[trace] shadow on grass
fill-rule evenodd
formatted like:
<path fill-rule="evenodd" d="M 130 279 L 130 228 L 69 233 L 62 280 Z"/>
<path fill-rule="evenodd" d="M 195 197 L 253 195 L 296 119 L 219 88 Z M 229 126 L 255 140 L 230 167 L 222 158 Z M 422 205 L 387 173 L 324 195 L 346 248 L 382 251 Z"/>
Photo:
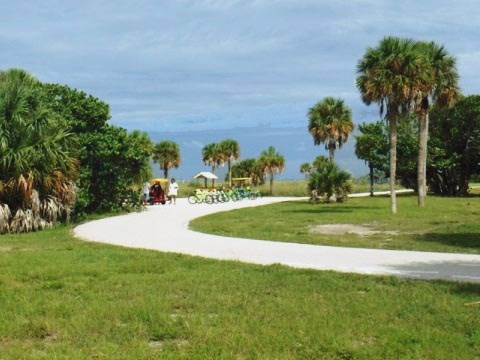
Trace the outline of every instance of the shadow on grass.
<path fill-rule="evenodd" d="M 452 291 L 458 294 L 460 294 L 475 295 L 480 296 L 480 284 L 470 283 L 460 283 L 455 287 L 456 288 Z"/>
<path fill-rule="evenodd" d="M 310 206 L 310 208 L 291 210 L 283 210 L 282 213 L 303 213 L 308 214 L 331 213 L 351 213 L 355 211 L 362 210 L 371 210 L 375 207 L 355 206 L 343 206 L 339 207 L 329 206 L 331 204 L 316 204 Z"/>
<path fill-rule="evenodd" d="M 425 242 L 436 243 L 456 247 L 460 247 L 468 249 L 477 250 L 480 254 L 480 233 L 427 233 L 425 234 L 419 234 L 413 237 L 414 239 L 420 242 Z"/>
<path fill-rule="evenodd" d="M 458 291 L 459 292 L 480 294 L 480 261 L 436 261 L 434 262 L 417 262 L 399 265 L 398 264 L 389 266 L 390 270 L 400 277 L 430 280 L 446 280 L 459 282 Z"/>

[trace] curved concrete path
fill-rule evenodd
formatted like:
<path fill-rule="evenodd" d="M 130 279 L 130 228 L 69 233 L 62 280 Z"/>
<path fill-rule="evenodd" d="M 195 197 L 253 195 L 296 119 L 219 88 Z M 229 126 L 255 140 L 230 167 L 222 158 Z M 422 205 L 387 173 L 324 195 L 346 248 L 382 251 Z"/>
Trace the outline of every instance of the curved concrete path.
<path fill-rule="evenodd" d="M 179 253 L 224 260 L 232 260 L 265 265 L 278 263 L 297 268 L 305 268 L 367 274 L 395 275 L 401 277 L 476 282 L 480 283 L 480 255 L 455 254 L 409 251 L 401 251 L 322 246 L 280 242 L 255 240 L 217 236 L 199 233 L 188 229 L 188 222 L 197 217 L 216 212 L 298 199 L 276 197 L 250 201 L 232 202 L 213 205 L 202 204 L 198 205 L 189 205 L 186 199 L 177 199 L 177 205 L 159 205 L 148 207 L 147 211 L 93 221 L 77 226 L 74 231 L 77 237 L 87 240 L 135 248 L 140 248 Z"/>

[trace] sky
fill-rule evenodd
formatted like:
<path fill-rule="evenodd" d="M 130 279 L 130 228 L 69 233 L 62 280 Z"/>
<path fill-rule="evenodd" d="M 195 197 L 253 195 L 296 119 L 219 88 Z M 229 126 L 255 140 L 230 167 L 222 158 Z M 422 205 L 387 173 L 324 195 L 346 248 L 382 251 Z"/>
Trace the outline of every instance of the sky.
<path fill-rule="evenodd" d="M 478 94 L 480 54 L 480 10 L 477 0 L 407 0 L 399 1 L 363 0 L 338 1 L 308 0 L 131 0 L 86 0 L 80 1 L 58 0 L 0 0 L 0 69 L 23 68 L 43 82 L 59 83 L 82 90 L 110 104 L 113 124 L 127 129 L 170 134 L 190 133 L 194 142 L 196 133 L 240 128 L 257 129 L 307 129 L 307 110 L 326 96 L 341 97 L 352 110 L 355 124 L 379 120 L 378 106 L 364 106 L 355 87 L 356 65 L 368 47 L 374 47 L 386 35 L 433 41 L 444 45 L 448 52 L 456 57 L 463 94 Z M 266 131 L 264 140 L 266 149 L 273 138 Z M 312 139 L 308 154 L 315 152 Z"/>

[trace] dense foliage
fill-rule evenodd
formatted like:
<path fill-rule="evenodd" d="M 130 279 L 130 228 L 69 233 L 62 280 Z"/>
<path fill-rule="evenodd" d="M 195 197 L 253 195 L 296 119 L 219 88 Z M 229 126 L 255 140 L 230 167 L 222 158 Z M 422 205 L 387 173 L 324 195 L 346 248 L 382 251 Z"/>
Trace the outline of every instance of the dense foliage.
<path fill-rule="evenodd" d="M 323 156 L 318 156 L 313 162 L 308 184 L 309 190 L 316 193 L 316 196 L 321 196 L 325 195 L 326 201 L 328 202 L 332 199 L 332 195 L 335 195 L 336 201 L 341 202 L 348 200 L 348 194 L 352 192 L 353 189 L 351 175 L 347 172 L 341 169 L 332 161 L 330 159 Z"/>
<path fill-rule="evenodd" d="M 39 81 L 22 70 L 12 69 L 0 73 L 0 233 L 8 231 L 21 232 L 40 229 L 51 226 L 58 220 L 68 220 L 71 206 L 75 199 L 74 181 L 77 174 L 77 162 L 74 156 L 75 140 L 69 130 L 68 124 L 54 112 L 47 107 L 41 96 L 41 85 Z"/>
<path fill-rule="evenodd" d="M 455 106 L 444 110 L 436 108 L 431 114 L 429 155 L 430 159 L 427 168 L 427 180 L 431 191 L 437 194 L 450 195 L 467 195 L 469 187 L 469 182 L 472 176 L 480 173 L 480 95 L 473 95 L 461 99 Z"/>
<path fill-rule="evenodd" d="M 378 122 L 368 124 L 364 123 L 359 125 L 360 134 L 356 136 L 355 153 L 357 157 L 363 160 L 367 163 L 369 168 L 370 190 L 370 195 L 373 196 L 374 186 L 374 178 L 375 170 L 383 169 L 388 160 L 387 153 L 388 155 L 388 139 L 386 136 L 383 122 L 377 121 Z"/>
<path fill-rule="evenodd" d="M 260 185 L 264 183 L 264 177 L 262 171 L 259 166 L 257 159 L 251 158 L 247 158 L 237 163 L 232 166 L 232 178 L 243 178 L 247 177 L 251 178 L 254 185 Z M 226 174 L 225 181 L 228 181 L 228 174 Z"/>
<path fill-rule="evenodd" d="M 435 106 L 430 114 L 430 131 L 427 168 L 427 182 L 429 190 L 437 195 L 462 196 L 467 195 L 471 178 L 480 173 L 480 96 L 472 95 L 461 99 L 452 107 L 443 109 Z M 418 185 L 417 177 L 418 157 L 418 123 L 411 117 L 401 119 L 398 125 L 397 162 L 397 176 L 403 186 L 416 190 Z M 388 150 L 384 145 L 389 139 L 384 125 L 381 131 L 381 123 L 371 125 L 379 128 L 376 130 L 376 141 L 373 141 L 374 147 L 373 151 L 381 158 L 388 158 Z M 378 167 L 388 175 L 388 160 Z M 366 155 L 360 156 L 357 151 L 357 156 L 364 159 Z M 359 140 L 364 141 L 358 136 L 357 145 Z"/>
<path fill-rule="evenodd" d="M 149 160 L 152 146 L 149 137 L 144 133 L 134 132 L 128 135 L 126 130 L 110 125 L 106 122 L 110 119 L 109 107 L 106 103 L 81 91 L 57 84 L 43 84 L 43 97 L 49 105 L 50 110 L 56 113 L 69 124 L 78 142 L 79 150 L 77 154 L 80 164 L 80 173 L 77 185 L 78 189 L 78 199 L 74 208 L 77 215 L 99 211 L 107 211 L 114 210 L 124 207 L 136 206 L 140 204 L 138 194 L 132 190 L 132 186 L 150 175 L 149 166 Z"/>

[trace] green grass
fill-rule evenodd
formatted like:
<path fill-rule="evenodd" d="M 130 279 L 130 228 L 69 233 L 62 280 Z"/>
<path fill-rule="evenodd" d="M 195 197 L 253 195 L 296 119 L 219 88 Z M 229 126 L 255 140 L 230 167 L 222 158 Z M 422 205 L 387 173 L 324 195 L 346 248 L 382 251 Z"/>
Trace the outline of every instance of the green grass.
<path fill-rule="evenodd" d="M 274 182 L 274 196 L 293 196 L 302 197 L 310 195 L 308 190 L 307 181 L 303 179 L 304 180 L 278 180 Z M 198 181 L 195 181 L 180 183 L 179 192 L 179 197 L 185 197 L 194 192 L 196 188 L 204 188 L 204 183 L 203 179 Z M 353 193 L 369 192 L 370 187 L 369 182 L 362 179 L 358 180 L 354 180 L 353 189 Z M 267 195 L 269 194 L 269 184 L 268 181 L 266 183 L 258 187 L 262 194 Z M 389 184 L 375 184 L 375 191 L 382 191 L 389 190 Z M 225 185 L 225 183 L 220 181 L 221 182 L 216 182 L 216 185 Z M 398 186 L 399 189 L 403 187 Z M 208 183 L 210 187 L 210 181 Z"/>
<path fill-rule="evenodd" d="M 307 270 L 295 270 L 280 266 L 266 267 L 229 262 L 225 262 L 82 242 L 71 237 L 68 228 L 59 228 L 38 233 L 0 236 L 0 359 L 7 359 L 329 359 L 472 359 L 480 357 L 479 305 L 465 306 L 479 300 L 480 285 L 455 283 L 403 280 L 387 277 L 374 277 Z"/>
<path fill-rule="evenodd" d="M 288 202 L 253 208 L 249 208 L 214 214 L 193 220 L 190 225 L 194 230 L 228 236 L 339 246 L 449 252 L 480 253 L 480 197 L 456 198 L 428 196 L 426 208 L 417 208 L 417 198 L 413 195 L 398 197 L 398 214 L 390 215 L 389 197 L 377 197 L 353 198 L 345 203 L 318 204 L 312 205 L 306 201 Z M 322 224 L 350 224 L 365 225 L 379 231 L 394 231 L 398 234 L 380 233 L 367 236 L 355 234 L 318 234 L 310 231 L 311 226 Z"/>

